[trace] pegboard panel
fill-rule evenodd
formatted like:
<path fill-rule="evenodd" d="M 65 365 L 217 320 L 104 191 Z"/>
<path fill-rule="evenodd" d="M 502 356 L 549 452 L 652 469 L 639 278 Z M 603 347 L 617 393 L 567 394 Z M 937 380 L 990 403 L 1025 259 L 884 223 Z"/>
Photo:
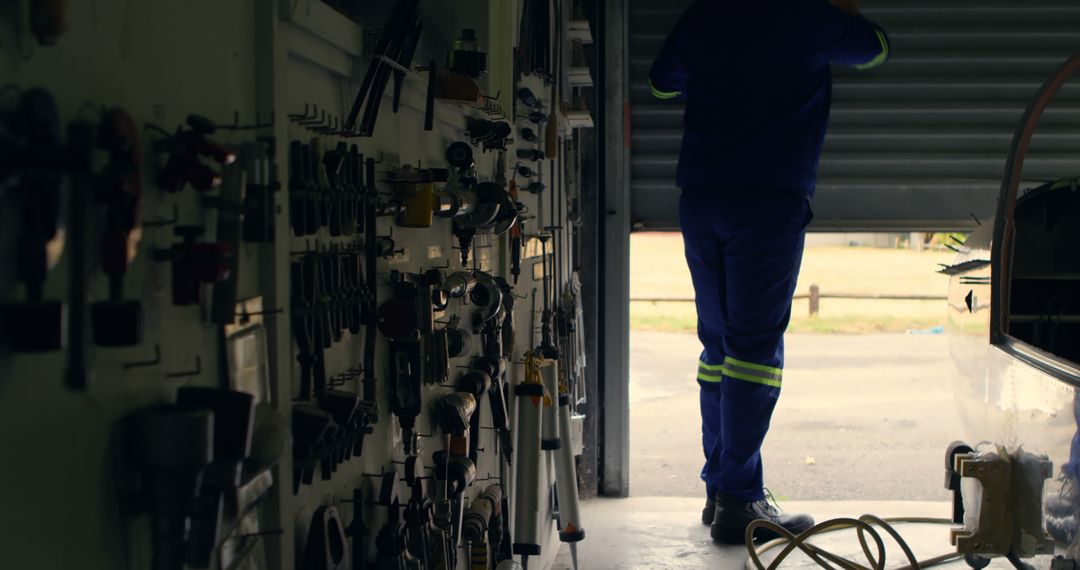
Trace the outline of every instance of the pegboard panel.
<path fill-rule="evenodd" d="M 403 504 L 410 498 L 404 467 L 410 445 L 391 406 L 394 361 L 388 336 L 376 332 L 374 371 L 364 370 L 370 312 L 396 296 L 393 277 L 435 270 L 504 279 L 513 287 L 503 308 L 511 307 L 501 381 L 511 388 L 525 380 L 524 355 L 541 343 L 545 291 L 560 299 L 571 281 L 569 205 L 577 188 L 567 160 L 519 160 L 517 150 L 544 150 L 547 125 L 529 124 L 514 91 L 528 86 L 551 113 L 551 86 L 535 76 L 516 77 L 510 55 L 517 40 L 519 4 L 473 0 L 420 3 L 424 25 L 410 69 L 403 75 L 396 112 L 391 79 L 372 136 L 354 137 L 341 132 L 393 3 L 339 13 L 321 1 L 140 3 L 115 0 L 70 4 L 62 31 L 49 46 L 38 41 L 32 23 L 36 3 L 28 0 L 0 8 L 0 67 L 11 86 L 0 91 L 0 119 L 11 121 L 23 93 L 41 87 L 54 97 L 62 125 L 82 121 L 99 130 L 111 108 L 125 109 L 138 133 L 139 221 L 120 297 L 140 304 L 144 316 L 141 339 L 124 347 L 101 347 L 87 321 L 84 339 L 86 387 L 64 387 L 73 347 L 28 353 L 5 346 L 0 357 L 0 416 L 6 419 L 0 445 L 20 466 L 0 475 L 7 512 L 1 531 L 12 566 L 147 568 L 160 547 L 143 493 L 152 477 L 133 460 L 138 411 L 177 401 L 178 389 L 202 387 L 247 391 L 259 403 L 252 455 L 281 453 L 277 464 L 257 481 L 244 473 L 244 489 L 263 497 L 237 516 L 226 501 L 224 521 L 208 562 L 192 567 L 303 568 L 314 516 L 333 506 L 345 527 L 362 517 L 368 562 L 375 563 L 378 534 L 392 509 L 375 504 L 383 474 L 397 473 L 396 491 Z M 372 380 L 377 418 L 362 437 L 363 452 L 348 458 L 294 462 L 298 405 L 326 409 L 297 339 L 298 303 L 292 267 L 316 253 L 334 252 L 359 264 L 365 286 L 378 300 L 355 331 L 343 330 L 322 351 L 322 371 L 335 391 L 365 396 L 365 380 Z M 514 183 L 524 238 L 520 280 L 513 282 L 510 235 L 480 231 L 472 240 L 465 263 L 453 219 L 435 216 L 428 227 L 404 227 L 400 220 L 401 190 L 391 180 L 403 170 L 448 169 L 446 148 L 464 140 L 476 154 L 468 185 L 488 184 L 504 193 Z M 298 232 L 294 222 L 304 182 L 326 187 L 333 176 L 322 161 L 343 142 L 345 154 L 363 154 L 362 202 L 377 210 L 374 241 L 362 231 L 340 233 L 323 226 Z M 101 245 L 115 220 L 94 196 L 81 196 L 85 209 L 61 207 L 62 227 L 86 223 L 81 239 L 68 239 L 44 280 L 44 299 L 72 303 L 72 260 L 77 250 L 83 255 L 87 307 L 113 298 Z M 477 83 L 491 98 L 487 110 L 435 101 L 433 129 L 425 131 L 429 78 L 421 67 L 433 60 L 443 70 L 451 44 L 464 28 L 474 29 L 492 68 Z M 510 507 L 503 520 L 513 525 L 517 491 L 486 396 L 478 403 L 469 436 L 475 443 L 475 480 L 458 499 L 466 507 L 491 484 L 501 485 Z M 449 360 L 449 382 L 423 387 L 414 427 L 421 466 L 433 466 L 433 453 L 451 445 L 432 415 L 437 399 L 458 391 L 458 382 L 486 350 L 475 333 L 471 351 Z M 13 177 L 0 181 L 0 259 L 16 259 L 27 227 L 25 195 Z M 541 562 L 550 562 L 559 548 L 552 491 L 554 453 L 543 453 L 538 462 Z M 220 186 L 196 192 L 194 177 L 173 193 L 162 176 L 180 153 L 179 140 L 198 146 L 196 163 L 222 179 Z M 229 203 L 276 185 L 258 243 L 229 223 L 244 224 Z M 178 305 L 176 280 L 214 269 L 218 261 L 230 267 L 230 286 L 201 284 L 202 299 Z M 477 119 L 510 122 L 513 141 L 500 151 L 471 146 L 470 125 Z M 186 226 L 202 227 L 198 241 L 231 245 L 222 261 L 203 251 L 189 266 L 177 263 Z M 29 290 L 7 262 L 0 274 L 0 305 L 26 305 Z M 467 329 L 481 306 L 451 298 L 445 309 L 435 311 L 436 330 L 459 320 Z M 92 154 L 91 172 L 106 172 L 111 158 L 99 147 Z M 393 241 L 368 275 L 365 251 Z M 66 202 L 82 187 L 66 174 L 59 193 Z M 518 401 L 508 387 L 507 410 L 513 428 Z M 297 148 L 313 157 L 307 172 L 298 170 Z M 455 548 L 458 568 L 469 567 L 464 543 Z M 563 128 L 555 135 L 572 150 L 573 131 Z M 523 141 L 521 127 L 532 127 L 541 141 Z M 233 304 L 217 298 L 238 302 L 228 326 L 219 321 Z M 244 203 L 243 221 L 253 216 L 252 204 Z M 530 183 L 543 184 L 544 192 L 527 192 Z M 310 468 L 311 482 L 293 485 Z"/>

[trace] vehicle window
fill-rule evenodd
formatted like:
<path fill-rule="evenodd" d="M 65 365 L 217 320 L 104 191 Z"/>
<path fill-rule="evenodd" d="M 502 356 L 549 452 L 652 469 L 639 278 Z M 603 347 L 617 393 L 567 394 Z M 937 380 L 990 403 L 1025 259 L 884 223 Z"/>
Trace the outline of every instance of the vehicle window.
<path fill-rule="evenodd" d="M 1080 222 L 1080 178 L 1054 182 L 1025 192 L 1017 199 L 1009 281 L 1007 330 L 1009 335 L 1044 351 L 1073 362 L 1080 362 Z"/>

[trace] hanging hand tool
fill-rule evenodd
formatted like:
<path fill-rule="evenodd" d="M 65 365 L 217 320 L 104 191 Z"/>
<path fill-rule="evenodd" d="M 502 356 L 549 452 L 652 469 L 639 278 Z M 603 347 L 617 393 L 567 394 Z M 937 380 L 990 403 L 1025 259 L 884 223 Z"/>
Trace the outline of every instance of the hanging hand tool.
<path fill-rule="evenodd" d="M 68 164 L 68 149 L 61 143 L 61 126 L 58 109 L 52 95 L 43 89 L 32 89 L 21 93 L 15 109 L 4 125 L 7 131 L 0 139 L 0 183 L 11 176 L 14 180 L 20 212 L 14 275 L 23 283 L 26 292 L 24 301 L 0 304 L 0 319 L 6 343 L 15 351 L 45 351 L 62 349 L 67 339 L 64 331 L 68 330 L 67 313 L 63 302 L 44 300 L 45 279 L 51 265 L 50 246 L 63 245 L 61 184 L 63 171 L 71 171 L 72 164 Z M 69 241 L 72 245 L 71 262 L 82 264 L 81 242 Z"/>
<path fill-rule="evenodd" d="M 577 568 L 577 552 L 576 543 L 585 539 L 585 532 L 582 523 L 579 500 L 577 472 L 573 446 L 570 440 L 571 418 L 570 405 L 571 399 L 565 377 L 560 373 L 557 419 L 559 423 L 559 434 L 563 440 L 561 447 L 554 453 L 556 492 L 559 508 L 559 540 L 570 545 L 574 567 Z"/>
<path fill-rule="evenodd" d="M 418 19 L 406 39 L 397 63 L 407 69 L 411 66 L 423 27 L 423 21 Z M 400 69 L 394 69 L 394 87 L 392 99 L 392 110 L 396 115 L 399 111 L 402 89 L 407 72 Z"/>
<path fill-rule="evenodd" d="M 527 87 L 520 87 L 517 92 L 518 99 L 527 107 L 531 109 L 536 109 L 540 108 L 541 104 L 540 100 L 535 95 L 531 89 Z"/>
<path fill-rule="evenodd" d="M 376 209 L 378 202 L 378 193 L 375 184 L 375 161 L 369 158 L 365 163 L 362 156 L 357 156 L 357 164 L 366 163 L 366 174 L 362 171 L 358 173 L 358 179 L 365 179 L 365 195 L 363 200 L 364 240 L 365 265 L 364 272 L 366 282 L 363 313 L 365 320 L 363 363 L 363 384 L 362 388 L 363 400 L 370 403 L 371 409 L 371 423 L 378 422 L 378 411 L 376 401 L 376 384 L 377 380 L 375 359 L 376 355 L 378 288 L 377 259 L 379 253 L 374 246 L 377 240 Z"/>
<path fill-rule="evenodd" d="M 368 529 L 364 519 L 366 502 L 364 496 L 363 489 L 359 487 L 354 487 L 352 493 L 352 500 L 342 502 L 351 502 L 353 516 L 350 524 L 345 533 L 350 537 L 351 555 L 351 570 L 363 570 L 368 567 L 367 540 Z"/>
<path fill-rule="evenodd" d="M 467 446 L 467 436 L 450 436 L 450 450 L 439 450 L 432 455 L 435 468 L 434 515 L 435 526 L 449 534 L 449 543 L 453 545 L 452 551 L 455 557 L 464 513 L 463 496 L 465 489 L 476 480 L 476 466 L 464 453 Z M 452 564 L 448 566 L 453 568 L 457 566 Z"/>
<path fill-rule="evenodd" d="M 86 253 L 87 229 L 86 213 L 89 209 L 93 188 L 91 171 L 94 127 L 88 123 L 77 121 L 68 125 L 68 171 L 70 176 L 69 225 L 69 238 L 74 246 L 71 255 L 69 282 L 67 360 L 64 373 L 66 387 L 75 390 L 84 390 L 87 384 L 87 375 L 85 358 L 87 303 Z"/>
<path fill-rule="evenodd" d="M 501 506 L 502 492 L 498 485 L 489 485 L 484 492 L 472 501 L 463 516 L 462 531 L 462 540 L 469 546 L 470 560 L 470 569 L 475 570 L 487 570 L 490 566 L 489 541 L 489 532 L 496 521 L 497 514 Z"/>
<path fill-rule="evenodd" d="M 479 78 L 487 72 L 487 54 L 480 51 L 475 29 L 462 29 L 461 35 L 453 43 L 452 48 L 447 57 L 447 67 L 452 72 L 467 75 L 474 78 Z"/>
<path fill-rule="evenodd" d="M 402 169 L 391 172 L 388 176 L 388 181 L 393 185 L 395 194 L 400 201 L 402 206 L 397 221 L 399 226 L 413 228 L 426 228 L 431 226 L 435 211 L 440 209 L 440 202 L 434 188 L 434 183 L 448 181 L 448 172 L 444 169 L 414 169 L 406 164 Z"/>
<path fill-rule="evenodd" d="M 171 262 L 172 282 L 172 299 L 174 305 L 181 306 L 201 303 L 203 298 L 203 285 L 222 282 L 230 276 L 229 258 L 234 255 L 232 250 L 227 244 L 195 241 L 197 237 L 203 234 L 204 228 L 197 226 L 177 226 L 174 230 L 175 234 L 184 239 L 167 250 L 155 250 L 154 259 L 158 261 L 167 261 Z"/>
<path fill-rule="evenodd" d="M 289 153 L 289 184 L 290 222 L 292 226 L 294 235 L 298 237 L 308 235 L 307 220 L 307 211 L 310 202 L 309 195 L 312 190 L 304 174 L 304 164 L 306 152 L 303 144 L 299 140 L 290 142 Z"/>
<path fill-rule="evenodd" d="M 189 508 L 200 492 L 202 472 L 213 460 L 213 433 L 214 413 L 206 408 L 182 404 L 164 404 L 135 412 L 130 418 L 128 435 L 133 464 L 139 469 L 142 495 L 150 514 L 152 557 L 151 567 L 155 570 L 181 570 L 185 565 L 190 525 Z"/>
<path fill-rule="evenodd" d="M 436 424 L 445 435 L 447 442 L 447 450 L 439 451 L 433 455 L 436 477 L 435 502 L 436 526 L 451 533 L 452 544 L 457 545 L 464 508 L 463 501 L 463 491 L 474 481 L 476 474 L 475 462 L 467 455 L 470 445 L 470 427 L 476 408 L 476 400 L 472 395 L 464 392 L 451 392 L 443 395 L 436 400 L 432 410 Z"/>
<path fill-rule="evenodd" d="M 384 58 L 401 63 L 408 39 L 413 34 L 418 34 L 417 11 L 419 0 L 398 0 L 376 46 L 373 59 L 368 68 L 359 90 L 343 126 L 344 131 L 351 132 L 356 128 L 361 109 L 365 111 L 359 130 L 360 136 L 372 136 L 379 107 L 393 67 L 387 63 Z M 404 65 L 410 65 L 412 61 L 406 61 Z"/>
<path fill-rule="evenodd" d="M 301 174 L 305 182 L 305 186 L 308 190 L 304 224 L 306 235 L 312 235 L 318 232 L 319 228 L 324 227 L 326 223 L 325 209 L 326 205 L 326 188 L 320 179 L 321 167 L 317 138 L 312 140 L 311 144 L 304 145 L 304 151 L 301 158 Z"/>
<path fill-rule="evenodd" d="M 309 484 L 313 482 L 315 467 L 324 452 L 327 436 L 335 430 L 336 426 L 330 413 L 317 407 L 307 404 L 301 403 L 293 406 L 292 413 L 293 467 L 293 487 L 294 495 L 299 492 L 300 484 Z"/>
<path fill-rule="evenodd" d="M 471 394 L 466 392 L 451 392 L 440 397 L 434 402 L 433 413 L 434 417 L 440 429 L 444 434 L 458 436 L 465 436 L 469 429 L 469 423 L 477 405 L 475 397 Z"/>
<path fill-rule="evenodd" d="M 242 228 L 242 202 L 247 173 L 240 162 L 224 167 L 222 174 L 223 180 L 219 196 L 203 196 L 203 205 L 216 208 L 218 212 L 216 239 L 221 243 L 228 246 L 230 250 L 236 252 L 240 251 Z M 210 314 L 210 321 L 222 325 L 232 324 L 235 320 L 238 289 L 238 280 L 239 258 L 235 254 L 225 259 L 228 276 L 213 286 Z"/>
<path fill-rule="evenodd" d="M 424 379 L 426 385 L 442 385 L 450 381 L 449 348 L 448 332 L 444 329 L 438 329 L 426 337 L 428 367 Z"/>
<path fill-rule="evenodd" d="M 181 127 L 169 138 L 155 142 L 154 149 L 157 154 L 168 154 L 168 158 L 157 179 L 158 186 L 169 192 L 180 192 L 188 183 L 197 190 L 204 192 L 220 186 L 222 177 L 200 160 L 204 157 L 222 166 L 233 163 L 237 157 L 234 151 L 209 139 L 216 129 L 214 123 L 203 117 L 196 115 L 189 115 L 186 120 L 188 130 Z"/>
<path fill-rule="evenodd" d="M 482 182 L 473 187 L 476 198 L 476 204 L 471 212 L 454 218 L 454 234 L 458 239 L 461 255 L 462 265 L 467 266 L 474 237 L 478 232 L 491 229 L 499 219 L 501 214 L 507 213 L 507 206 L 513 210 L 505 191 L 494 183 Z"/>
<path fill-rule="evenodd" d="M 486 272 L 474 271 L 477 284 L 470 293 L 469 298 L 472 304 L 477 307 L 473 317 L 473 331 L 478 332 L 483 328 L 485 323 L 497 318 L 502 314 L 503 304 L 503 293 L 494 277 Z"/>
<path fill-rule="evenodd" d="M 437 562 L 445 559 L 440 552 L 439 540 L 435 540 L 440 533 L 431 523 L 431 504 L 427 496 L 425 483 L 427 478 L 423 476 L 423 467 L 418 456 L 409 456 L 404 462 L 404 480 L 409 490 L 409 500 L 403 508 L 403 518 L 405 522 L 406 547 L 422 568 L 434 568 Z"/>
<path fill-rule="evenodd" d="M 358 163 L 358 159 L 362 159 L 355 144 L 351 149 L 343 142 L 338 144 L 337 151 L 342 157 L 343 162 L 340 175 L 342 198 L 342 234 L 346 236 L 352 236 L 363 230 L 361 206 L 362 198 L 362 188 L 363 182 L 360 178 L 360 171 L 363 165 Z"/>
<path fill-rule="evenodd" d="M 358 417 L 359 411 L 359 399 L 356 394 L 340 390 L 330 389 L 318 397 L 319 407 L 330 413 L 335 423 L 342 428 L 340 436 L 334 443 L 336 447 L 329 454 L 336 465 L 350 458 L 353 454 L 355 439 L 363 435 L 356 432 L 359 426 Z"/>
<path fill-rule="evenodd" d="M 35 0 L 28 3 L 29 9 L 29 25 L 39 44 L 43 46 L 51 46 L 56 45 L 58 39 L 68 28 L 69 3 L 65 1 L 49 0 Z"/>
<path fill-rule="evenodd" d="M 392 413 L 398 417 L 401 430 L 405 455 L 416 455 L 418 451 L 418 440 L 414 428 L 416 419 L 422 411 L 421 374 L 421 359 L 419 338 L 412 339 L 395 339 L 390 342 L 390 400 Z"/>
<path fill-rule="evenodd" d="M 544 359 L 541 363 L 541 371 L 546 393 L 552 396 L 552 400 L 545 403 L 543 414 L 543 427 L 541 445 L 541 449 L 545 451 L 558 451 L 562 446 L 558 421 L 558 402 L 554 400 L 559 392 L 558 381 L 558 361 Z"/>
<path fill-rule="evenodd" d="M 313 391 L 313 382 L 314 364 L 316 356 L 316 339 L 314 330 L 315 292 L 315 271 L 314 260 L 308 253 L 301 260 L 292 262 L 290 271 L 292 300 L 291 301 L 291 327 L 298 349 L 297 359 L 300 366 L 300 380 L 299 399 L 304 400 L 310 399 Z"/>
<path fill-rule="evenodd" d="M 544 152 L 538 149 L 516 149 L 516 155 L 518 159 L 529 161 L 540 161 L 545 159 L 545 155 Z"/>
<path fill-rule="evenodd" d="M 225 495 L 235 495 L 242 482 L 244 460 L 251 455 L 252 439 L 254 430 L 255 402 L 253 395 L 232 390 L 190 386 L 179 388 L 176 402 L 208 409 L 213 412 L 213 460 L 204 470 L 199 494 L 193 503 L 190 518 L 189 537 L 186 549 L 188 565 L 198 568 L 209 568 L 213 552 L 219 543 Z"/>
<path fill-rule="evenodd" d="M 349 543 L 346 539 L 345 528 L 335 507 L 325 505 L 317 508 L 313 514 L 307 538 L 301 557 L 299 570 L 346 570 L 350 556 Z"/>
<path fill-rule="evenodd" d="M 340 237 L 344 233 L 346 201 L 344 185 L 344 179 L 343 166 L 347 155 L 339 148 L 345 144 L 341 143 L 339 147 L 325 151 L 322 155 L 320 163 L 321 167 L 320 172 L 325 173 L 325 194 L 324 221 L 332 237 Z"/>
<path fill-rule="evenodd" d="M 489 406 L 492 418 L 492 427 L 496 430 L 502 456 L 508 465 L 512 465 L 514 451 L 508 416 L 506 400 L 506 383 L 499 379 L 492 382 L 488 392 Z"/>
<path fill-rule="evenodd" d="M 400 506 L 396 501 L 390 505 L 387 521 L 380 530 L 376 538 L 377 556 L 376 564 L 378 569 L 397 570 L 424 570 L 417 559 L 411 554 L 408 548 L 406 535 L 402 527 L 400 519 Z"/>
<path fill-rule="evenodd" d="M 467 356 L 471 353 L 472 347 L 471 334 L 467 331 L 457 326 L 460 322 L 460 317 L 456 315 L 451 318 L 445 330 L 447 335 L 448 349 L 448 354 L 450 358 L 458 358 Z"/>
<path fill-rule="evenodd" d="M 424 125 L 424 130 L 429 132 L 433 130 L 434 122 L 434 113 L 438 72 L 437 65 L 434 59 L 430 59 L 427 69 L 428 76 L 427 80 L 426 99 Z"/>
<path fill-rule="evenodd" d="M 252 243 L 270 243 L 274 242 L 276 207 L 274 196 L 279 189 L 279 182 L 274 178 L 276 170 L 273 163 L 274 138 L 259 138 L 259 143 L 244 145 L 245 150 L 242 155 L 248 183 L 245 189 L 243 210 L 244 212 L 242 234 L 245 241 Z"/>
<path fill-rule="evenodd" d="M 521 273 L 522 251 L 524 244 L 522 227 L 523 223 L 519 216 L 514 222 L 509 231 L 510 265 L 510 270 L 514 285 L 518 284 Z M 517 184 L 512 179 L 509 183 L 508 192 L 512 201 L 518 205 L 519 194 Z"/>
<path fill-rule="evenodd" d="M 505 150 L 507 146 L 513 143 L 512 129 L 509 123 L 502 121 L 495 122 L 481 119 L 469 119 L 467 121 L 467 133 L 474 146 L 480 146 L 484 152 L 491 150 Z"/>
<path fill-rule="evenodd" d="M 527 557 L 540 555 L 540 474 L 542 462 L 541 447 L 542 410 L 545 405 L 550 405 L 550 395 L 546 394 L 541 371 L 542 359 L 531 351 L 525 355 L 525 379 L 515 387 L 515 394 L 518 398 L 517 430 L 518 434 L 518 462 L 515 479 L 515 515 L 513 553 L 522 556 L 523 563 L 527 566 Z"/>
<path fill-rule="evenodd" d="M 573 454 L 573 446 L 569 443 L 570 422 L 570 396 L 566 393 L 559 393 L 559 410 L 558 419 L 560 426 L 560 432 L 567 440 L 555 455 L 556 477 L 556 488 L 559 504 L 560 538 L 562 542 L 573 543 L 583 540 L 585 536 L 581 517 L 578 494 L 578 487 L 576 466 Z"/>
<path fill-rule="evenodd" d="M 123 280 L 135 251 L 141 231 L 138 217 L 141 194 L 141 157 L 137 126 L 130 116 L 118 107 L 104 113 L 97 135 L 98 145 L 108 151 L 110 161 L 95 178 L 95 197 L 106 207 L 105 226 L 101 236 L 101 262 L 109 283 L 109 300 L 95 302 L 91 307 L 92 339 L 101 346 L 132 346 L 141 342 L 143 330 L 143 310 L 140 301 L 126 301 L 123 297 Z"/>

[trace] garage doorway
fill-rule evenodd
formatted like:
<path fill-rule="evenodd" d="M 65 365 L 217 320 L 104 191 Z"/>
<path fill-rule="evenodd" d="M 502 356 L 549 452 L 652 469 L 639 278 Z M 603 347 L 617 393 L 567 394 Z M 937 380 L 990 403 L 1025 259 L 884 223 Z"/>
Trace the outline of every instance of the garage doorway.
<path fill-rule="evenodd" d="M 944 333 L 948 279 L 935 272 L 955 256 L 948 246 L 961 237 L 948 234 L 810 234 L 788 336 L 784 390 L 763 450 L 767 486 L 779 500 L 918 500 L 941 501 L 949 497 L 942 485 L 943 454 L 947 445 L 960 435 L 951 389 L 952 366 Z M 702 459 L 696 375 L 700 345 L 696 337 L 692 286 L 682 253 L 682 235 L 671 232 L 645 232 L 631 236 L 630 495 L 692 497 L 705 495 L 699 475 Z M 811 315 L 811 287 L 817 288 L 816 311 Z M 836 297 L 896 297 L 892 299 L 856 299 Z"/>

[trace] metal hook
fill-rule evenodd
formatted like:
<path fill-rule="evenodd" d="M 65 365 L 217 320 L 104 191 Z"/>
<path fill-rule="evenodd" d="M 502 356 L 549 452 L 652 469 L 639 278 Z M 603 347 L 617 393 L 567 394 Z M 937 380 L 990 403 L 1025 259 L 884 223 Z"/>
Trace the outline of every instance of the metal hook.
<path fill-rule="evenodd" d="M 309 104 L 305 102 L 303 114 L 289 114 L 288 117 L 291 120 L 297 120 L 306 119 L 309 109 Z"/>
<path fill-rule="evenodd" d="M 331 116 L 326 126 L 314 127 L 312 130 L 318 133 L 325 134 L 332 134 L 339 129 L 339 119 L 335 116 Z"/>
<path fill-rule="evenodd" d="M 155 366 L 161 363 L 162 357 L 160 345 L 157 343 L 154 344 L 154 357 L 152 360 L 127 362 L 123 363 L 123 368 L 126 370 L 143 367 Z"/>
<path fill-rule="evenodd" d="M 269 536 L 280 535 L 284 534 L 284 529 L 276 529 L 274 530 L 269 530 L 251 533 L 247 533 L 238 535 L 238 537 L 242 539 L 263 536 Z"/>
<path fill-rule="evenodd" d="M 306 126 L 320 125 L 324 123 L 326 119 L 326 111 L 322 110 L 319 115 L 318 119 L 313 118 L 309 120 L 303 120 L 297 122 L 301 125 Z M 317 106 L 314 107 L 317 109 Z"/>
<path fill-rule="evenodd" d="M 376 474 L 372 473 L 361 473 L 360 476 L 365 478 L 378 477 L 383 477 L 386 473 L 384 466 L 380 466 L 380 472 Z"/>
<path fill-rule="evenodd" d="M 197 375 L 201 374 L 201 357 L 196 354 L 195 361 L 195 369 L 190 371 L 167 373 L 165 374 L 166 378 L 176 378 L 197 376 Z"/>
<path fill-rule="evenodd" d="M 267 315 L 279 314 L 284 312 L 284 308 L 278 308 L 278 309 L 258 311 L 254 311 L 250 312 L 245 310 L 234 314 L 236 317 L 240 317 L 240 323 L 247 323 L 252 316 Z"/>
<path fill-rule="evenodd" d="M 270 120 L 267 124 L 262 122 L 260 113 L 256 110 L 254 124 L 244 125 L 240 125 L 240 115 L 239 111 L 234 111 L 233 120 L 232 125 L 217 125 L 218 129 L 231 131 L 250 130 L 273 127 L 274 125 L 274 112 L 272 108 L 270 111 Z"/>

